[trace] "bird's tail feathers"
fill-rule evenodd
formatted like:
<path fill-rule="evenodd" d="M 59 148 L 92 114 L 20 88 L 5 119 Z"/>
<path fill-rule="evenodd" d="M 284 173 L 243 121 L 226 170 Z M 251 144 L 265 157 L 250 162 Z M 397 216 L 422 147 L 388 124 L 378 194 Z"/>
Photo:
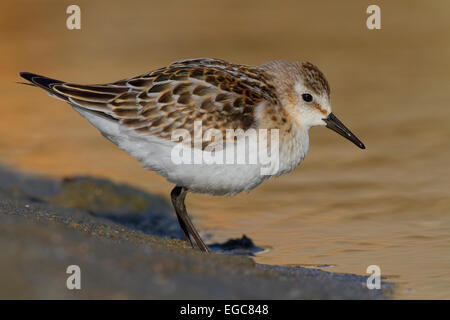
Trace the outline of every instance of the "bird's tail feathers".
<path fill-rule="evenodd" d="M 54 79 L 44 76 L 28 72 L 20 72 L 19 75 L 30 82 L 31 83 L 17 82 L 20 84 L 35 86 L 39 87 L 49 92 L 49 94 L 56 97 L 64 100 L 67 101 L 67 97 L 64 96 L 53 90 L 53 86 L 60 84 L 62 84 L 65 82 L 58 80 Z"/>

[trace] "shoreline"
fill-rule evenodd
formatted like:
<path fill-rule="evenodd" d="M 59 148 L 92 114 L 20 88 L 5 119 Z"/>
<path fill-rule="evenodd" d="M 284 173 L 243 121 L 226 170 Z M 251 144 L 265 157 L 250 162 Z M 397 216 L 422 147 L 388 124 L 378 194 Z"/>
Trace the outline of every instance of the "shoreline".
<path fill-rule="evenodd" d="M 347 299 L 389 299 L 393 297 L 394 286 L 382 280 L 382 290 L 370 290 L 365 287 L 367 276 L 337 273 L 302 267 L 274 266 L 256 264 L 244 247 L 227 254 L 219 251 L 208 254 L 201 253 L 180 240 L 181 234 L 174 214 L 167 200 L 126 185 L 113 183 L 109 180 L 90 177 L 75 177 L 58 180 L 26 174 L 22 174 L 0 166 L 0 249 L 3 253 L 0 258 L 0 282 L 2 286 L 0 298 L 5 299 Z M 81 290 L 67 290 L 66 285 L 68 265 L 78 265 L 81 270 Z"/>

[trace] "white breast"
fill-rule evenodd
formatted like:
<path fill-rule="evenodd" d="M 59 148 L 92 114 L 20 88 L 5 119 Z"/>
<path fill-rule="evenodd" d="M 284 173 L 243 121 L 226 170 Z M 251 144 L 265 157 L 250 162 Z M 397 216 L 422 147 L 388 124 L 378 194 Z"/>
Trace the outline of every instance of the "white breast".
<path fill-rule="evenodd" d="M 165 177 L 174 184 L 188 188 L 191 192 L 206 193 L 215 195 L 236 194 L 242 191 L 250 191 L 271 176 L 263 173 L 269 172 L 273 175 L 279 175 L 293 170 L 302 160 L 306 154 L 308 147 L 308 134 L 298 134 L 288 141 L 280 141 L 279 153 L 271 155 L 271 161 L 267 163 L 267 158 L 263 163 L 259 160 L 255 163 L 247 161 L 243 164 L 234 162 L 230 164 L 225 163 L 226 157 L 223 164 L 206 164 L 204 160 L 199 163 L 181 163 L 174 161 L 173 152 L 177 143 L 149 135 L 139 134 L 132 130 L 123 128 L 119 123 L 99 116 L 74 105 L 74 109 L 100 130 L 104 136 L 141 162 L 143 166 Z M 197 159 L 205 159 L 205 151 L 194 149 Z M 257 152 L 252 145 L 248 145 L 245 152 L 248 160 L 248 153 Z M 226 152 L 226 148 L 217 154 Z"/>

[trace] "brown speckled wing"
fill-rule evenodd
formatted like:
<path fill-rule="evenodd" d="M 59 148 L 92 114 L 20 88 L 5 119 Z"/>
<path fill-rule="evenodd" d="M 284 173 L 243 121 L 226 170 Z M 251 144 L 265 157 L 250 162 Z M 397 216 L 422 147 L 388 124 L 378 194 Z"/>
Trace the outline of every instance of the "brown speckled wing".
<path fill-rule="evenodd" d="M 241 129 L 246 130 L 254 125 L 254 109 L 263 99 L 274 105 L 279 103 L 273 87 L 265 75 L 258 69 L 253 67 L 231 64 L 221 60 L 211 59 L 193 59 L 175 62 L 167 67 L 156 70 L 147 74 L 105 85 L 79 85 L 66 83 L 56 84 L 51 88 L 58 94 L 65 97 L 71 102 L 83 108 L 103 114 L 120 122 L 123 126 L 144 134 L 148 134 L 170 139 L 172 130 L 179 128 L 184 128 L 193 133 L 194 124 L 196 120 L 202 121 L 203 129 L 214 128 L 221 130 L 225 134 L 225 129 Z"/>

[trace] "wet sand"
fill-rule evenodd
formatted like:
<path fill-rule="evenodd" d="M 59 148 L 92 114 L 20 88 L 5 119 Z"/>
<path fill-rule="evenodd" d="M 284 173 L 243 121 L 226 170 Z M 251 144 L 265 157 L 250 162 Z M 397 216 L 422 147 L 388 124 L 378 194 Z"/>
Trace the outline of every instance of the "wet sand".
<path fill-rule="evenodd" d="M 0 267 L 1 299 L 199 299 L 383 299 L 392 297 L 393 286 L 383 281 L 381 290 L 370 290 L 365 286 L 367 278 L 362 276 L 325 272 L 321 270 L 256 264 L 250 257 L 233 255 L 222 252 L 206 254 L 192 248 L 182 241 L 176 219 L 168 203 L 163 199 L 126 185 L 117 185 L 107 180 L 88 177 L 72 177 L 61 182 L 49 179 L 22 175 L 0 168 Z M 68 290 L 66 286 L 66 268 L 72 264 L 81 268 L 81 290 Z M 91 190 L 97 197 L 82 197 L 82 190 Z"/>
<path fill-rule="evenodd" d="M 327 266 L 324 270 L 364 275 L 368 265 L 379 265 L 384 276 L 398 285 L 395 298 L 450 298 L 450 176 L 448 168 L 450 157 L 450 135 L 449 118 L 450 84 L 449 1 L 378 2 L 382 9 L 382 30 L 370 31 L 365 28 L 365 4 L 358 1 L 287 2 L 281 6 L 273 2 L 245 2 L 209 3 L 205 1 L 158 3 L 135 1 L 126 8 L 110 1 L 77 1 L 82 9 L 82 31 L 65 30 L 65 4 L 58 1 L 3 1 L 0 5 L 1 22 L 0 79 L 0 161 L 23 171 L 47 174 L 57 178 L 74 175 L 92 175 L 130 184 L 167 198 L 172 186 L 162 178 L 141 168 L 137 162 L 111 144 L 67 105 L 49 97 L 39 90 L 15 84 L 19 70 L 42 73 L 57 79 L 83 83 L 109 82 L 148 71 L 182 58 L 199 57 L 216 57 L 238 63 L 259 64 L 272 59 L 309 60 L 320 67 L 331 83 L 333 111 L 368 147 L 363 152 L 326 128 L 311 129 L 311 147 L 305 161 L 292 174 L 269 180 L 252 192 L 231 198 L 189 195 L 186 203 L 200 230 L 213 236 L 212 241 L 219 242 L 245 234 L 266 250 L 255 258 L 258 263 L 280 265 Z"/>

